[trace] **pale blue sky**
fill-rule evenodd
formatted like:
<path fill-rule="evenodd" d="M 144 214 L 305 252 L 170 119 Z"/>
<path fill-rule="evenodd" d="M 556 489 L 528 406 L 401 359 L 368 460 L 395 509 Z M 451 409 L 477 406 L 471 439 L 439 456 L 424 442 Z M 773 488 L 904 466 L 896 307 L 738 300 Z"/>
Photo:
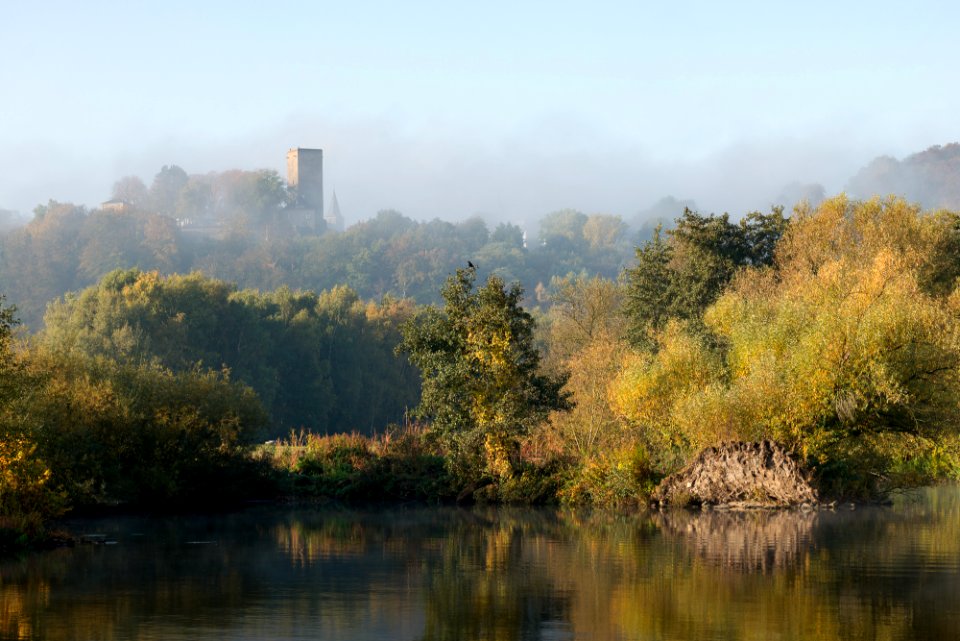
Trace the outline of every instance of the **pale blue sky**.
<path fill-rule="evenodd" d="M 348 219 L 364 218 L 388 206 L 418 218 L 484 213 L 498 219 L 534 217 L 565 206 L 631 216 L 665 194 L 695 199 L 704 210 L 763 208 L 789 181 L 818 182 L 837 192 L 852 173 L 879 153 L 899 156 L 960 139 L 960 56 L 955 45 L 960 9 L 952 2 L 727 2 L 315 2 L 41 2 L 0 1 L 0 206 L 26 211 L 50 197 L 93 205 L 106 198 L 116 177 L 136 173 L 148 183 L 161 165 L 173 163 L 198 173 L 236 167 L 281 169 L 288 146 L 325 148 L 328 190 L 335 187 Z"/>

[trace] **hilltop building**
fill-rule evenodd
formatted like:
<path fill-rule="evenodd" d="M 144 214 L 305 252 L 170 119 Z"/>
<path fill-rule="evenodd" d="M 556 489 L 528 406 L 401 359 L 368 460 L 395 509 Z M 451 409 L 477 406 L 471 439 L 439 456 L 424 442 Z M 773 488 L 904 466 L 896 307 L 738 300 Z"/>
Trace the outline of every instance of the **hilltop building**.
<path fill-rule="evenodd" d="M 288 185 L 294 196 L 293 204 L 287 209 L 289 222 L 298 230 L 320 234 L 324 228 L 323 185 L 323 153 L 322 149 L 294 148 L 287 151 L 287 179 Z"/>
<path fill-rule="evenodd" d="M 331 231 L 343 231 L 344 223 L 335 192 L 330 202 L 329 213 L 325 214 L 324 207 L 323 174 L 323 149 L 293 148 L 287 151 L 287 186 L 291 199 L 285 207 L 281 206 L 260 221 L 261 212 L 254 215 L 257 220 L 248 220 L 247 224 L 252 226 L 246 232 L 263 233 L 267 239 L 300 235 L 316 235 Z M 245 203 L 228 203 L 224 211 L 215 211 L 219 203 L 210 202 L 178 216 L 176 223 L 182 234 L 193 237 L 222 239 L 237 229 L 234 209 L 243 209 Z M 114 199 L 100 203 L 100 208 L 105 211 L 122 212 L 134 209 L 134 205 L 127 201 Z"/>
<path fill-rule="evenodd" d="M 113 199 L 102 202 L 100 206 L 101 211 L 123 212 L 131 209 L 131 205 L 128 201 L 120 199 Z"/>

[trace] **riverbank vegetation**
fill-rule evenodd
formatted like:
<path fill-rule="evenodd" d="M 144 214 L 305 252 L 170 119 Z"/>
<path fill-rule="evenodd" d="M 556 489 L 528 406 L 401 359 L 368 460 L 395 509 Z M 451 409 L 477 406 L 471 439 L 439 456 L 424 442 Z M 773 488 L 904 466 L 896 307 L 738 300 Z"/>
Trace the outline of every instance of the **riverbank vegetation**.
<path fill-rule="evenodd" d="M 960 215 L 946 211 L 925 211 L 896 198 L 859 201 L 840 196 L 813 207 L 750 214 L 737 222 L 687 211 L 636 249 L 636 259 L 616 278 L 586 269 L 550 278 L 531 299 L 491 268 L 482 279 L 472 263 L 451 273 L 432 306 L 387 295 L 372 303 L 344 285 L 318 293 L 281 288 L 262 294 L 195 272 L 184 275 L 129 269 L 110 271 L 94 285 L 50 303 L 43 330 L 30 336 L 17 331 L 13 308 L 0 306 L 0 546 L 42 536 L 46 523 L 69 508 L 99 505 L 177 506 L 285 496 L 308 500 L 558 502 L 616 505 L 642 503 L 661 477 L 679 468 L 702 448 L 729 439 L 780 441 L 809 467 L 826 496 L 861 498 L 960 475 Z M 567 213 L 554 221 L 558 228 L 580 225 Z"/>

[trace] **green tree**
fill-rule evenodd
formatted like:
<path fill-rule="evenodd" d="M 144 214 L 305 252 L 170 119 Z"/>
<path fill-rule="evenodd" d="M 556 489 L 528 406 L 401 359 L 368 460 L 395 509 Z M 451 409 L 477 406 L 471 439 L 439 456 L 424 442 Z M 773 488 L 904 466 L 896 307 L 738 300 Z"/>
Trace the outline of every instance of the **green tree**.
<path fill-rule="evenodd" d="M 165 276 L 135 269 L 108 273 L 98 284 L 49 305 L 45 329 L 37 341 L 55 352 L 69 352 L 93 358 L 101 357 L 129 365 L 155 362 L 177 373 L 208 369 L 228 369 L 233 379 L 253 387 L 272 416 L 275 435 L 303 425 L 320 432 L 361 430 L 370 433 L 402 420 L 405 409 L 416 402 L 419 382 L 410 365 L 392 353 L 400 338 L 398 326 L 412 314 L 411 305 L 386 300 L 379 305 L 365 303 L 347 286 L 318 294 L 284 288 L 262 294 L 198 274 Z"/>
<path fill-rule="evenodd" d="M 475 252 L 488 243 L 490 235 L 486 224 L 483 219 L 478 216 L 473 216 L 470 218 L 461 222 L 456 225 L 456 231 L 471 252 Z"/>
<path fill-rule="evenodd" d="M 203 220 L 210 216 L 213 210 L 215 199 L 214 193 L 208 177 L 200 176 L 191 176 L 180 192 L 177 200 L 176 211 L 177 217 L 196 220 Z"/>
<path fill-rule="evenodd" d="M 673 249 L 663 236 L 661 227 L 658 225 L 651 240 L 636 251 L 637 264 L 623 273 L 626 284 L 626 299 L 624 303 L 624 311 L 629 320 L 628 337 L 633 345 L 648 347 L 652 342 L 651 334 L 654 330 L 663 326 L 672 313 L 672 277 L 670 266 Z"/>
<path fill-rule="evenodd" d="M 789 221 L 780 207 L 774 207 L 770 214 L 750 213 L 738 223 L 731 223 L 727 214 L 703 216 L 688 209 L 677 219 L 675 228 L 662 233 L 659 227 L 652 238 L 636 251 L 637 264 L 623 273 L 627 288 L 625 309 L 630 325 L 628 335 L 634 346 L 652 348 L 651 333 L 662 329 L 669 319 L 681 319 L 703 332 L 702 316 L 707 307 L 716 300 L 737 271 L 743 267 L 773 264 L 775 245 L 786 229 Z"/>
<path fill-rule="evenodd" d="M 157 212 L 169 215 L 174 214 L 180 193 L 187 184 L 189 179 L 187 173 L 180 167 L 176 165 L 164 165 L 154 178 L 149 191 L 151 206 Z"/>
<path fill-rule="evenodd" d="M 476 268 L 459 268 L 442 289 L 443 309 L 432 307 L 403 326 L 403 339 L 399 347 L 422 372 L 423 392 L 416 415 L 429 421 L 451 449 L 456 470 L 468 484 L 484 477 L 503 480 L 516 472 L 519 464 L 519 439 L 554 410 L 569 409 L 568 395 L 561 391 L 568 375 L 546 375 L 540 371 L 540 355 L 533 343 L 534 320 L 521 306 L 523 290 L 516 284 L 507 289 L 498 277 L 490 276 L 484 286 L 474 291 Z"/>
<path fill-rule="evenodd" d="M 524 242 L 524 232 L 519 226 L 509 223 L 499 223 L 489 238 L 492 243 L 504 243 L 514 248 L 523 248 Z"/>

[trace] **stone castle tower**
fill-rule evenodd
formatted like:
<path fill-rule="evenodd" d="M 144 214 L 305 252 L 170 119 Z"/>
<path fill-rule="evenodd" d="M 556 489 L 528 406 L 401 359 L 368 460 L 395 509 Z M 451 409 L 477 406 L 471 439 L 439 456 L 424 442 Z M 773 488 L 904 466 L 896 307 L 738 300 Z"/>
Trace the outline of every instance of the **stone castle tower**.
<path fill-rule="evenodd" d="M 287 151 L 287 179 L 288 185 L 295 195 L 295 201 L 290 211 L 291 216 L 296 225 L 308 228 L 316 233 L 322 231 L 324 224 L 323 187 L 323 149 L 295 148 Z"/>

